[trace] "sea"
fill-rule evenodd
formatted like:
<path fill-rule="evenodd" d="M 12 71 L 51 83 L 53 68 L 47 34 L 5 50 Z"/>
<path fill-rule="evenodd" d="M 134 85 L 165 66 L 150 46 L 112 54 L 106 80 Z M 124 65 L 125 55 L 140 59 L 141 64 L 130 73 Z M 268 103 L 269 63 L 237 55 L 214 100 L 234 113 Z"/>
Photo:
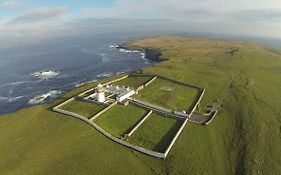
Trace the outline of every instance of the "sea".
<path fill-rule="evenodd" d="M 7 48 L 0 48 L 0 114 L 10 113 L 30 106 L 46 103 L 51 101 L 62 94 L 86 83 L 93 82 L 106 77 L 143 68 L 153 64 L 153 62 L 145 58 L 144 53 L 127 51 L 123 49 L 117 49 L 116 46 L 137 39 L 123 34 L 99 34 L 90 36 L 80 36 L 46 40 L 39 42 Z"/>

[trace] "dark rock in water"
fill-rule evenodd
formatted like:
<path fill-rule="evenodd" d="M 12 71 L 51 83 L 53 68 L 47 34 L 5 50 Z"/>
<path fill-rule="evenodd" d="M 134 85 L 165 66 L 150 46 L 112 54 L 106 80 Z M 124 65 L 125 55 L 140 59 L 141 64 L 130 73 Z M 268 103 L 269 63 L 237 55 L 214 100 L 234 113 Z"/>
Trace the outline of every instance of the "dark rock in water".
<path fill-rule="evenodd" d="M 153 61 L 160 62 L 166 60 L 166 59 L 161 58 L 162 55 L 160 49 L 153 48 L 149 48 L 143 47 L 145 48 L 133 46 L 129 46 L 125 44 L 123 44 L 118 46 L 115 48 L 120 49 L 135 51 L 138 51 L 142 53 L 145 53 L 145 58 Z"/>

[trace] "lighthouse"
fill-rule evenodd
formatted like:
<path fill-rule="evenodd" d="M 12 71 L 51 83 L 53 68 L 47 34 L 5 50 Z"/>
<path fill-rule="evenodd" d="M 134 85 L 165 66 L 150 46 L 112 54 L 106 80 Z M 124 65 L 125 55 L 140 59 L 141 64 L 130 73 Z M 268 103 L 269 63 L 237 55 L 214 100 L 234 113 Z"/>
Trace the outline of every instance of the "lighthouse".
<path fill-rule="evenodd" d="M 97 88 L 96 89 L 97 97 L 97 101 L 102 103 L 105 102 L 105 90 L 101 84 L 98 84 Z"/>

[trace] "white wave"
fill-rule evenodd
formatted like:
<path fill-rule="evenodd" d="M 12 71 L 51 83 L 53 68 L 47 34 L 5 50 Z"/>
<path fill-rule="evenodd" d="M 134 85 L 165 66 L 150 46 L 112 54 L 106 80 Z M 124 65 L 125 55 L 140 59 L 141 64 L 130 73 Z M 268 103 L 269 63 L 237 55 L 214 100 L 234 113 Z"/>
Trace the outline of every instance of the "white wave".
<path fill-rule="evenodd" d="M 120 46 L 118 45 L 111 45 L 108 47 L 113 48 L 118 48 Z"/>
<path fill-rule="evenodd" d="M 98 80 L 93 80 L 89 81 L 81 83 L 76 84 L 75 87 L 79 87 L 84 85 L 90 83 L 96 82 Z"/>
<path fill-rule="evenodd" d="M 12 97 L 8 97 L 0 96 L 0 101 L 5 101 L 12 102 L 24 97 L 25 96 Z"/>
<path fill-rule="evenodd" d="M 140 53 L 140 51 L 136 50 L 129 50 L 122 48 L 120 48 L 119 51 L 123 53 Z"/>
<path fill-rule="evenodd" d="M 141 58 L 144 59 L 146 59 L 146 54 L 144 53 L 139 53 L 141 54 Z"/>
<path fill-rule="evenodd" d="M 31 74 L 32 76 L 42 79 L 50 79 L 54 77 L 59 75 L 59 72 L 57 71 L 38 71 L 40 72 L 35 72 Z"/>
<path fill-rule="evenodd" d="M 0 101 L 4 101 L 10 98 L 8 97 L 0 96 Z"/>
<path fill-rule="evenodd" d="M 142 59 L 147 59 L 146 56 L 146 54 L 145 53 L 138 50 L 127 50 L 123 48 L 121 48 L 120 47 L 119 52 L 126 53 L 139 53 L 140 54 Z"/>
<path fill-rule="evenodd" d="M 28 82 L 26 81 L 21 81 L 17 82 L 13 82 L 8 84 L 9 85 L 15 86 L 16 85 L 20 85 Z"/>
<path fill-rule="evenodd" d="M 58 90 L 52 90 L 44 94 L 39 95 L 33 98 L 28 101 L 29 104 L 37 104 L 45 102 L 47 99 L 51 98 L 55 98 L 59 96 L 62 92 Z"/>
<path fill-rule="evenodd" d="M 120 71 L 122 72 L 117 72 L 116 75 L 119 75 L 125 73 L 124 71 Z"/>
<path fill-rule="evenodd" d="M 113 75 L 112 71 L 111 73 L 103 73 L 96 76 L 99 78 L 112 76 L 110 75 Z"/>

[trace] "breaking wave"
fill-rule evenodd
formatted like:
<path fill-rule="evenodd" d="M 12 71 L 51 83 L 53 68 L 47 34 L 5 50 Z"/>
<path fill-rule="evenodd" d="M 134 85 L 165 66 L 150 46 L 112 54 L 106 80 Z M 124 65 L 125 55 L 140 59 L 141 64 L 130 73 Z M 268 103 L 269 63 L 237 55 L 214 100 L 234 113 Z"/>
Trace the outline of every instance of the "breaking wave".
<path fill-rule="evenodd" d="M 84 82 L 75 84 L 75 87 L 79 87 L 84 85 L 90 83 L 96 82 L 98 80 L 92 80 L 90 81 Z"/>
<path fill-rule="evenodd" d="M 113 48 L 118 48 L 120 46 L 118 45 L 111 45 L 108 47 Z"/>
<path fill-rule="evenodd" d="M 19 82 L 14 82 L 7 84 L 13 86 L 20 85 L 28 82 L 26 81 L 17 81 Z"/>
<path fill-rule="evenodd" d="M 146 59 L 146 53 L 138 50 L 129 50 L 122 48 L 121 48 L 118 47 L 120 46 L 115 46 L 116 47 L 114 48 L 119 48 L 119 49 L 119 52 L 124 53 L 139 53 L 141 56 L 141 58 Z"/>
<path fill-rule="evenodd" d="M 28 101 L 29 104 L 37 104 L 42 103 L 49 99 L 53 99 L 59 97 L 57 96 L 61 95 L 62 92 L 58 90 L 52 90 L 44 94 L 39 95 L 33 98 Z"/>
<path fill-rule="evenodd" d="M 142 53 L 138 50 L 128 50 L 121 48 L 120 47 L 119 51 L 125 53 Z"/>
<path fill-rule="evenodd" d="M 107 73 L 103 73 L 96 76 L 96 77 L 100 78 L 104 77 L 108 77 L 114 74 L 111 72 L 110 73 L 106 72 Z"/>
<path fill-rule="evenodd" d="M 40 72 L 35 72 L 31 74 L 34 78 L 35 77 L 42 79 L 50 79 L 54 77 L 59 75 L 59 72 L 57 71 L 38 71 Z"/>
<path fill-rule="evenodd" d="M 10 97 L 8 97 L 0 96 L 0 101 L 4 101 L 13 102 L 18 100 L 19 99 L 23 98 L 24 96 Z"/>

